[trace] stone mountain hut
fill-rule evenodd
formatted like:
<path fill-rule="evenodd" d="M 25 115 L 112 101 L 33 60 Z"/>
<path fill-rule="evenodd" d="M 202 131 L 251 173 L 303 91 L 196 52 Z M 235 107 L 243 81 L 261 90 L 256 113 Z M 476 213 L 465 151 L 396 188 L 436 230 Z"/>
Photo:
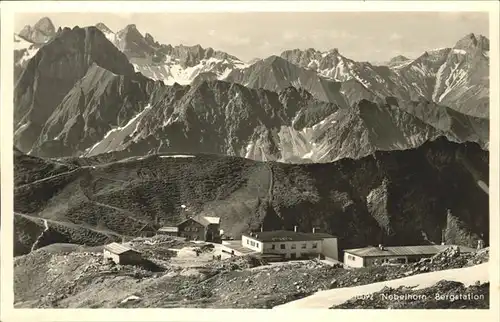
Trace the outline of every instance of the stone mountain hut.
<path fill-rule="evenodd" d="M 104 247 L 103 254 L 105 259 L 108 258 L 112 260 L 117 264 L 126 265 L 140 264 L 143 260 L 141 253 L 129 247 L 118 243 L 114 242 L 105 246 Z"/>
<path fill-rule="evenodd" d="M 186 219 L 177 225 L 178 229 L 178 233 L 180 237 L 183 237 L 189 240 L 215 241 L 219 239 L 220 227 L 220 217 L 201 216 L 201 215 Z"/>

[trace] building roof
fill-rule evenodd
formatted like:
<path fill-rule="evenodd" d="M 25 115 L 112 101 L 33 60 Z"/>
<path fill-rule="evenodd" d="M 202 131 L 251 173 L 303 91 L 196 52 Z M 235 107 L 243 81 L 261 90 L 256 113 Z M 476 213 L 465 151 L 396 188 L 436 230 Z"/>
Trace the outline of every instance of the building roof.
<path fill-rule="evenodd" d="M 178 226 L 190 220 L 192 220 L 206 227 L 207 226 L 211 224 L 219 224 L 220 222 L 220 217 L 218 217 L 202 216 L 198 215 L 184 220 L 177 225 Z"/>
<path fill-rule="evenodd" d="M 400 256 L 423 255 L 433 255 L 445 250 L 446 249 L 454 245 L 419 245 L 417 246 L 384 246 L 384 250 L 381 250 L 377 247 L 369 247 L 353 249 L 347 249 L 343 251 L 348 253 L 362 257 L 372 257 L 395 256 Z M 470 247 L 462 246 L 458 246 L 461 252 L 467 253 L 468 252 L 473 252 L 476 250 Z"/>
<path fill-rule="evenodd" d="M 240 240 L 235 240 L 233 241 L 229 241 L 224 244 L 224 247 L 228 249 L 236 251 L 242 254 L 250 254 L 258 252 L 242 245 Z"/>
<path fill-rule="evenodd" d="M 138 231 L 144 231 L 146 230 L 153 231 L 155 230 L 153 226 L 149 223 L 147 223 L 143 225 Z"/>
<path fill-rule="evenodd" d="M 105 249 L 115 254 L 122 254 L 130 251 L 139 253 L 135 250 L 125 245 L 114 242 L 110 244 L 104 246 L 104 250 Z"/>
<path fill-rule="evenodd" d="M 157 231 L 166 232 L 178 232 L 178 227 L 171 227 L 165 226 L 167 227 L 162 227 Z"/>
<path fill-rule="evenodd" d="M 268 231 L 253 233 L 253 237 L 248 234 L 243 234 L 247 237 L 263 242 L 269 242 L 292 241 L 305 241 L 322 240 L 328 238 L 336 238 L 330 234 L 322 233 L 309 233 L 280 230 L 276 231 Z"/>
<path fill-rule="evenodd" d="M 178 227 L 183 224 L 189 221 L 191 221 L 191 220 L 196 222 L 204 226 L 206 225 L 196 218 L 194 217 L 190 217 L 190 218 L 185 219 L 179 223 L 177 224 L 177 228 Z"/>
<path fill-rule="evenodd" d="M 208 224 L 220 224 L 220 217 L 207 216 L 203 216 L 204 219 L 208 222 L 210 223 Z"/>

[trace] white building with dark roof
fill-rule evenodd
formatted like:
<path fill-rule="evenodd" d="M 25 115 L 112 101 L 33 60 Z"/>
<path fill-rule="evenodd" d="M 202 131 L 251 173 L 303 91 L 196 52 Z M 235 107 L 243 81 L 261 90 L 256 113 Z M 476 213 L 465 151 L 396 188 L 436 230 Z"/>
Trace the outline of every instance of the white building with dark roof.
<path fill-rule="evenodd" d="M 242 235 L 241 245 L 246 248 L 251 250 L 256 253 L 281 256 L 287 259 L 302 259 L 316 257 L 320 255 L 334 260 L 338 260 L 338 254 L 337 237 L 328 234 L 317 232 L 314 229 L 312 233 L 297 232 L 296 227 L 294 231 L 279 230 L 277 231 L 264 231 Z"/>
<path fill-rule="evenodd" d="M 423 258 L 431 257 L 454 245 L 428 245 L 406 246 L 384 246 L 380 245 L 377 247 L 369 247 L 344 250 L 344 264 L 350 267 L 365 267 L 372 266 L 378 263 L 382 263 L 393 262 L 402 264 L 407 263 L 416 262 Z M 453 246 L 458 248 L 461 253 L 466 253 L 475 252 L 475 249 L 464 246 Z"/>

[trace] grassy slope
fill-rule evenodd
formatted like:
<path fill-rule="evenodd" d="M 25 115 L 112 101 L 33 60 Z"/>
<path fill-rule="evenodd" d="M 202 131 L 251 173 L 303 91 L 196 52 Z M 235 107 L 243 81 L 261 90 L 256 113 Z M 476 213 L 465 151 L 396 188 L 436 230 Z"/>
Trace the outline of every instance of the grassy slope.
<path fill-rule="evenodd" d="M 145 223 L 174 224 L 183 218 L 180 205 L 185 204 L 194 212 L 202 211 L 222 217 L 221 228 L 235 236 L 248 229 L 259 229 L 262 222 L 266 230 L 281 228 L 290 229 L 297 224 L 301 230 L 310 231 L 314 225 L 340 237 L 340 248 L 383 243 L 409 244 L 422 243 L 425 239 L 440 242 L 441 230 L 447 226 L 446 208 L 451 208 L 458 224 L 452 225 L 454 239 L 448 242 L 473 244 L 480 234 L 488 240 L 488 195 L 475 184 L 479 174 L 487 184 L 488 172 L 488 153 L 479 149 L 475 144 L 454 144 L 442 139 L 413 150 L 378 153 L 360 160 L 344 159 L 334 163 L 299 165 L 257 162 L 241 158 L 210 155 L 198 155 L 193 158 L 161 158 L 157 156 L 113 162 L 110 155 L 72 163 L 89 164 L 65 174 L 21 186 L 15 189 L 15 210 L 21 213 L 93 228 L 103 232 L 112 232 L 118 235 L 135 235 Z M 468 159 L 468 167 L 475 168 L 475 178 L 456 156 Z M 16 176 L 24 176 L 25 169 L 17 165 Z M 17 155 L 16 164 L 21 166 L 25 156 Z M 71 237 L 60 242 L 82 243 L 81 237 L 77 242 Z M 103 241 L 92 238 L 86 244 L 97 244 Z M 51 238 L 47 243 L 57 242 Z"/>

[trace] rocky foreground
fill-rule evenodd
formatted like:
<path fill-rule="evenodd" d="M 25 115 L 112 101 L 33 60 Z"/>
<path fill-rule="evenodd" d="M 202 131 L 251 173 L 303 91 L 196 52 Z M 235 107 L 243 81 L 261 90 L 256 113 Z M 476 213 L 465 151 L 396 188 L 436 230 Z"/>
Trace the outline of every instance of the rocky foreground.
<path fill-rule="evenodd" d="M 116 308 L 125 307 L 148 308 L 269 308 L 308 296 L 318 291 L 373 283 L 431 271 L 470 266 L 488 261 L 488 248 L 476 254 L 460 254 L 452 249 L 434 257 L 411 265 L 385 266 L 356 269 L 347 269 L 316 260 L 269 264 L 252 257 L 239 257 L 214 260 L 214 255 L 218 254 L 219 245 L 190 243 L 161 237 L 149 239 L 140 238 L 132 241 L 132 245 L 146 254 L 148 261 L 141 267 L 126 265 L 116 265 L 103 259 L 101 248 L 85 248 L 73 245 L 51 245 L 15 259 L 15 308 Z M 387 304 L 356 303 L 350 305 L 365 307 L 383 306 Z M 402 290 L 384 290 L 395 293 Z M 197 257 L 195 249 L 200 251 Z"/>
<path fill-rule="evenodd" d="M 378 292 L 364 296 L 361 298 L 352 299 L 342 304 L 331 307 L 331 309 L 431 309 L 489 309 L 489 291 L 490 287 L 489 283 L 479 283 L 466 287 L 462 283 L 453 281 L 440 281 L 434 286 L 420 290 L 414 290 L 410 287 L 406 287 L 392 288 L 388 287 Z"/>

